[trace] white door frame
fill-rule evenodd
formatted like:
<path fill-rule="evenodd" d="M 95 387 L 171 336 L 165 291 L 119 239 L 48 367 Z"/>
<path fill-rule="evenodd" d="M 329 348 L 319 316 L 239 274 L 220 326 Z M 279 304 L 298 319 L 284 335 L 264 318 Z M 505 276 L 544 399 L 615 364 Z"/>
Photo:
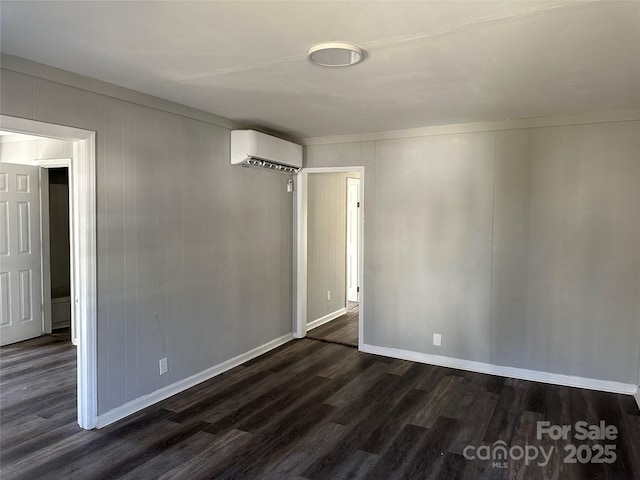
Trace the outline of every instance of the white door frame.
<path fill-rule="evenodd" d="M 330 167 L 304 168 L 299 171 L 295 178 L 294 229 L 296 247 L 294 260 L 296 267 L 295 317 L 293 332 L 294 338 L 305 338 L 307 331 L 307 208 L 308 175 L 319 173 L 342 173 L 357 172 L 360 176 L 360 200 L 361 204 L 359 219 L 358 246 L 358 282 L 360 286 L 359 307 L 359 328 L 358 349 L 362 350 L 364 325 L 363 318 L 365 291 L 363 278 L 364 272 L 364 220 L 365 216 L 364 187 L 364 180 L 365 168 L 361 165 L 351 167 Z"/>
<path fill-rule="evenodd" d="M 43 331 L 46 333 L 52 333 L 51 300 L 50 289 L 51 270 L 49 240 L 49 208 L 47 175 L 41 174 L 41 216 L 42 264 L 43 304 L 44 308 Z M 72 159 L 68 158 L 62 158 L 58 159 L 53 159 L 35 160 L 34 163 L 41 168 L 41 173 L 48 173 L 45 169 L 54 168 L 67 168 L 69 175 L 69 230 L 70 252 L 74 252 L 73 224 L 74 224 L 73 211 L 73 188 Z M 73 307 L 71 310 L 71 340 L 74 345 L 78 346 L 78 330 Z M 70 299 L 75 298 L 74 291 L 74 257 L 70 254 Z"/>
<path fill-rule="evenodd" d="M 78 424 L 85 429 L 95 428 L 97 412 L 97 332 L 96 328 L 97 310 L 97 257 L 96 234 L 96 173 L 95 132 L 81 129 L 3 115 L 0 115 L 0 125 L 2 129 L 30 135 L 49 137 L 73 142 L 73 159 L 71 163 L 70 175 L 74 180 L 70 188 L 70 200 L 74 221 L 71 234 L 72 248 L 72 308 L 74 317 L 77 321 L 77 374 Z"/>

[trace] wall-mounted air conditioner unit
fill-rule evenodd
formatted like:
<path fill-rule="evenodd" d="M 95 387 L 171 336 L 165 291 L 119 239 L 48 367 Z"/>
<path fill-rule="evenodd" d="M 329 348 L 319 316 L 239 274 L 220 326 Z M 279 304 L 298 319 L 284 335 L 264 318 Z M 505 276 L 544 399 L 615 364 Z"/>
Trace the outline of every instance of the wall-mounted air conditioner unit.
<path fill-rule="evenodd" d="M 302 168 L 303 153 L 300 145 L 252 130 L 231 130 L 231 164 L 246 166 L 266 168 L 280 173 L 295 174 Z"/>

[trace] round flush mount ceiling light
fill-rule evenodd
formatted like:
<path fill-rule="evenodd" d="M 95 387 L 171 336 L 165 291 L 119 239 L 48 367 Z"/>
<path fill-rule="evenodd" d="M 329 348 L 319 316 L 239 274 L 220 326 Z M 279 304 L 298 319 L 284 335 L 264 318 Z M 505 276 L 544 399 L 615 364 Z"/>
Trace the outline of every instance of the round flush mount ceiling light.
<path fill-rule="evenodd" d="M 318 65 L 332 67 L 341 67 L 353 65 L 361 62 L 364 58 L 365 51 L 356 45 L 343 42 L 323 42 L 313 46 L 306 52 L 310 61 Z"/>

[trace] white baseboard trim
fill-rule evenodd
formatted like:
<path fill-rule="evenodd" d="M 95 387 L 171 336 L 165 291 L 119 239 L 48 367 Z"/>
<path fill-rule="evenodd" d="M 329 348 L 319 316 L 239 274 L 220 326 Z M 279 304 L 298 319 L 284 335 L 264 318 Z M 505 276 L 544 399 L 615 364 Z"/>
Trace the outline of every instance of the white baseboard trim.
<path fill-rule="evenodd" d="M 187 389 L 218 375 L 284 344 L 293 339 L 293 335 L 290 333 L 279 338 L 273 340 L 224 362 L 184 379 L 162 388 L 156 391 L 133 400 L 119 407 L 118 407 L 96 417 L 96 428 L 101 428 L 106 426 Z"/>
<path fill-rule="evenodd" d="M 623 394 L 635 395 L 640 404 L 638 386 L 632 384 L 553 373 L 498 365 L 443 356 L 423 353 L 400 349 L 363 344 L 360 350 L 364 352 L 374 354 L 434 365 L 506 377 L 545 383 Z"/>
<path fill-rule="evenodd" d="M 347 308 L 343 306 L 343 308 L 319 318 L 307 324 L 307 331 L 311 330 L 322 325 L 339 317 L 347 313 Z"/>

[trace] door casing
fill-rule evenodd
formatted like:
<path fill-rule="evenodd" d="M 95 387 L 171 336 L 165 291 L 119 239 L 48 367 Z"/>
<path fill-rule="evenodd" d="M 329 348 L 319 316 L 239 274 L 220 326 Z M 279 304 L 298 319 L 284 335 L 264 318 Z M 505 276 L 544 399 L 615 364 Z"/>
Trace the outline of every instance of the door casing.
<path fill-rule="evenodd" d="M 77 327 L 77 394 L 78 425 L 85 429 L 95 428 L 97 421 L 97 277 L 96 214 L 96 173 L 95 132 L 86 130 L 4 115 L 0 115 L 0 127 L 4 130 L 25 134 L 59 139 L 73 142 L 73 156 L 70 168 L 70 175 L 74 180 L 70 188 L 72 217 L 74 220 L 71 233 L 73 278 L 72 285 L 72 308 Z"/>
<path fill-rule="evenodd" d="M 74 252 L 73 223 L 74 223 L 73 212 L 73 190 L 72 159 L 68 158 L 55 159 L 37 160 L 34 163 L 41 168 L 41 225 L 42 247 L 42 261 L 43 307 L 44 311 L 43 330 L 46 333 L 51 333 L 52 329 L 51 306 L 51 296 L 46 294 L 50 291 L 51 268 L 49 244 L 49 204 L 47 195 L 45 195 L 45 189 L 48 188 L 47 175 L 47 169 L 52 168 L 67 168 L 69 173 L 69 228 L 70 252 Z M 76 318 L 74 314 L 74 310 L 72 307 L 71 312 L 71 340 L 74 345 L 78 345 Z M 74 260 L 73 255 L 70 255 L 70 287 L 71 285 L 70 295 L 71 299 L 75 298 L 74 293 Z"/>
<path fill-rule="evenodd" d="M 365 203 L 364 198 L 365 166 L 353 166 L 351 167 L 332 167 L 304 168 L 299 171 L 294 180 L 295 191 L 294 212 L 294 245 L 296 246 L 294 254 L 295 275 L 294 316 L 293 334 L 294 338 L 305 338 L 307 331 L 307 206 L 308 175 L 318 173 L 343 173 L 358 172 L 360 179 L 360 208 L 358 221 L 359 225 L 358 238 L 358 283 L 360 287 L 359 298 L 359 322 L 358 348 L 362 349 L 364 334 L 364 320 L 363 315 L 366 296 L 363 279 L 364 269 L 364 235 Z"/>

